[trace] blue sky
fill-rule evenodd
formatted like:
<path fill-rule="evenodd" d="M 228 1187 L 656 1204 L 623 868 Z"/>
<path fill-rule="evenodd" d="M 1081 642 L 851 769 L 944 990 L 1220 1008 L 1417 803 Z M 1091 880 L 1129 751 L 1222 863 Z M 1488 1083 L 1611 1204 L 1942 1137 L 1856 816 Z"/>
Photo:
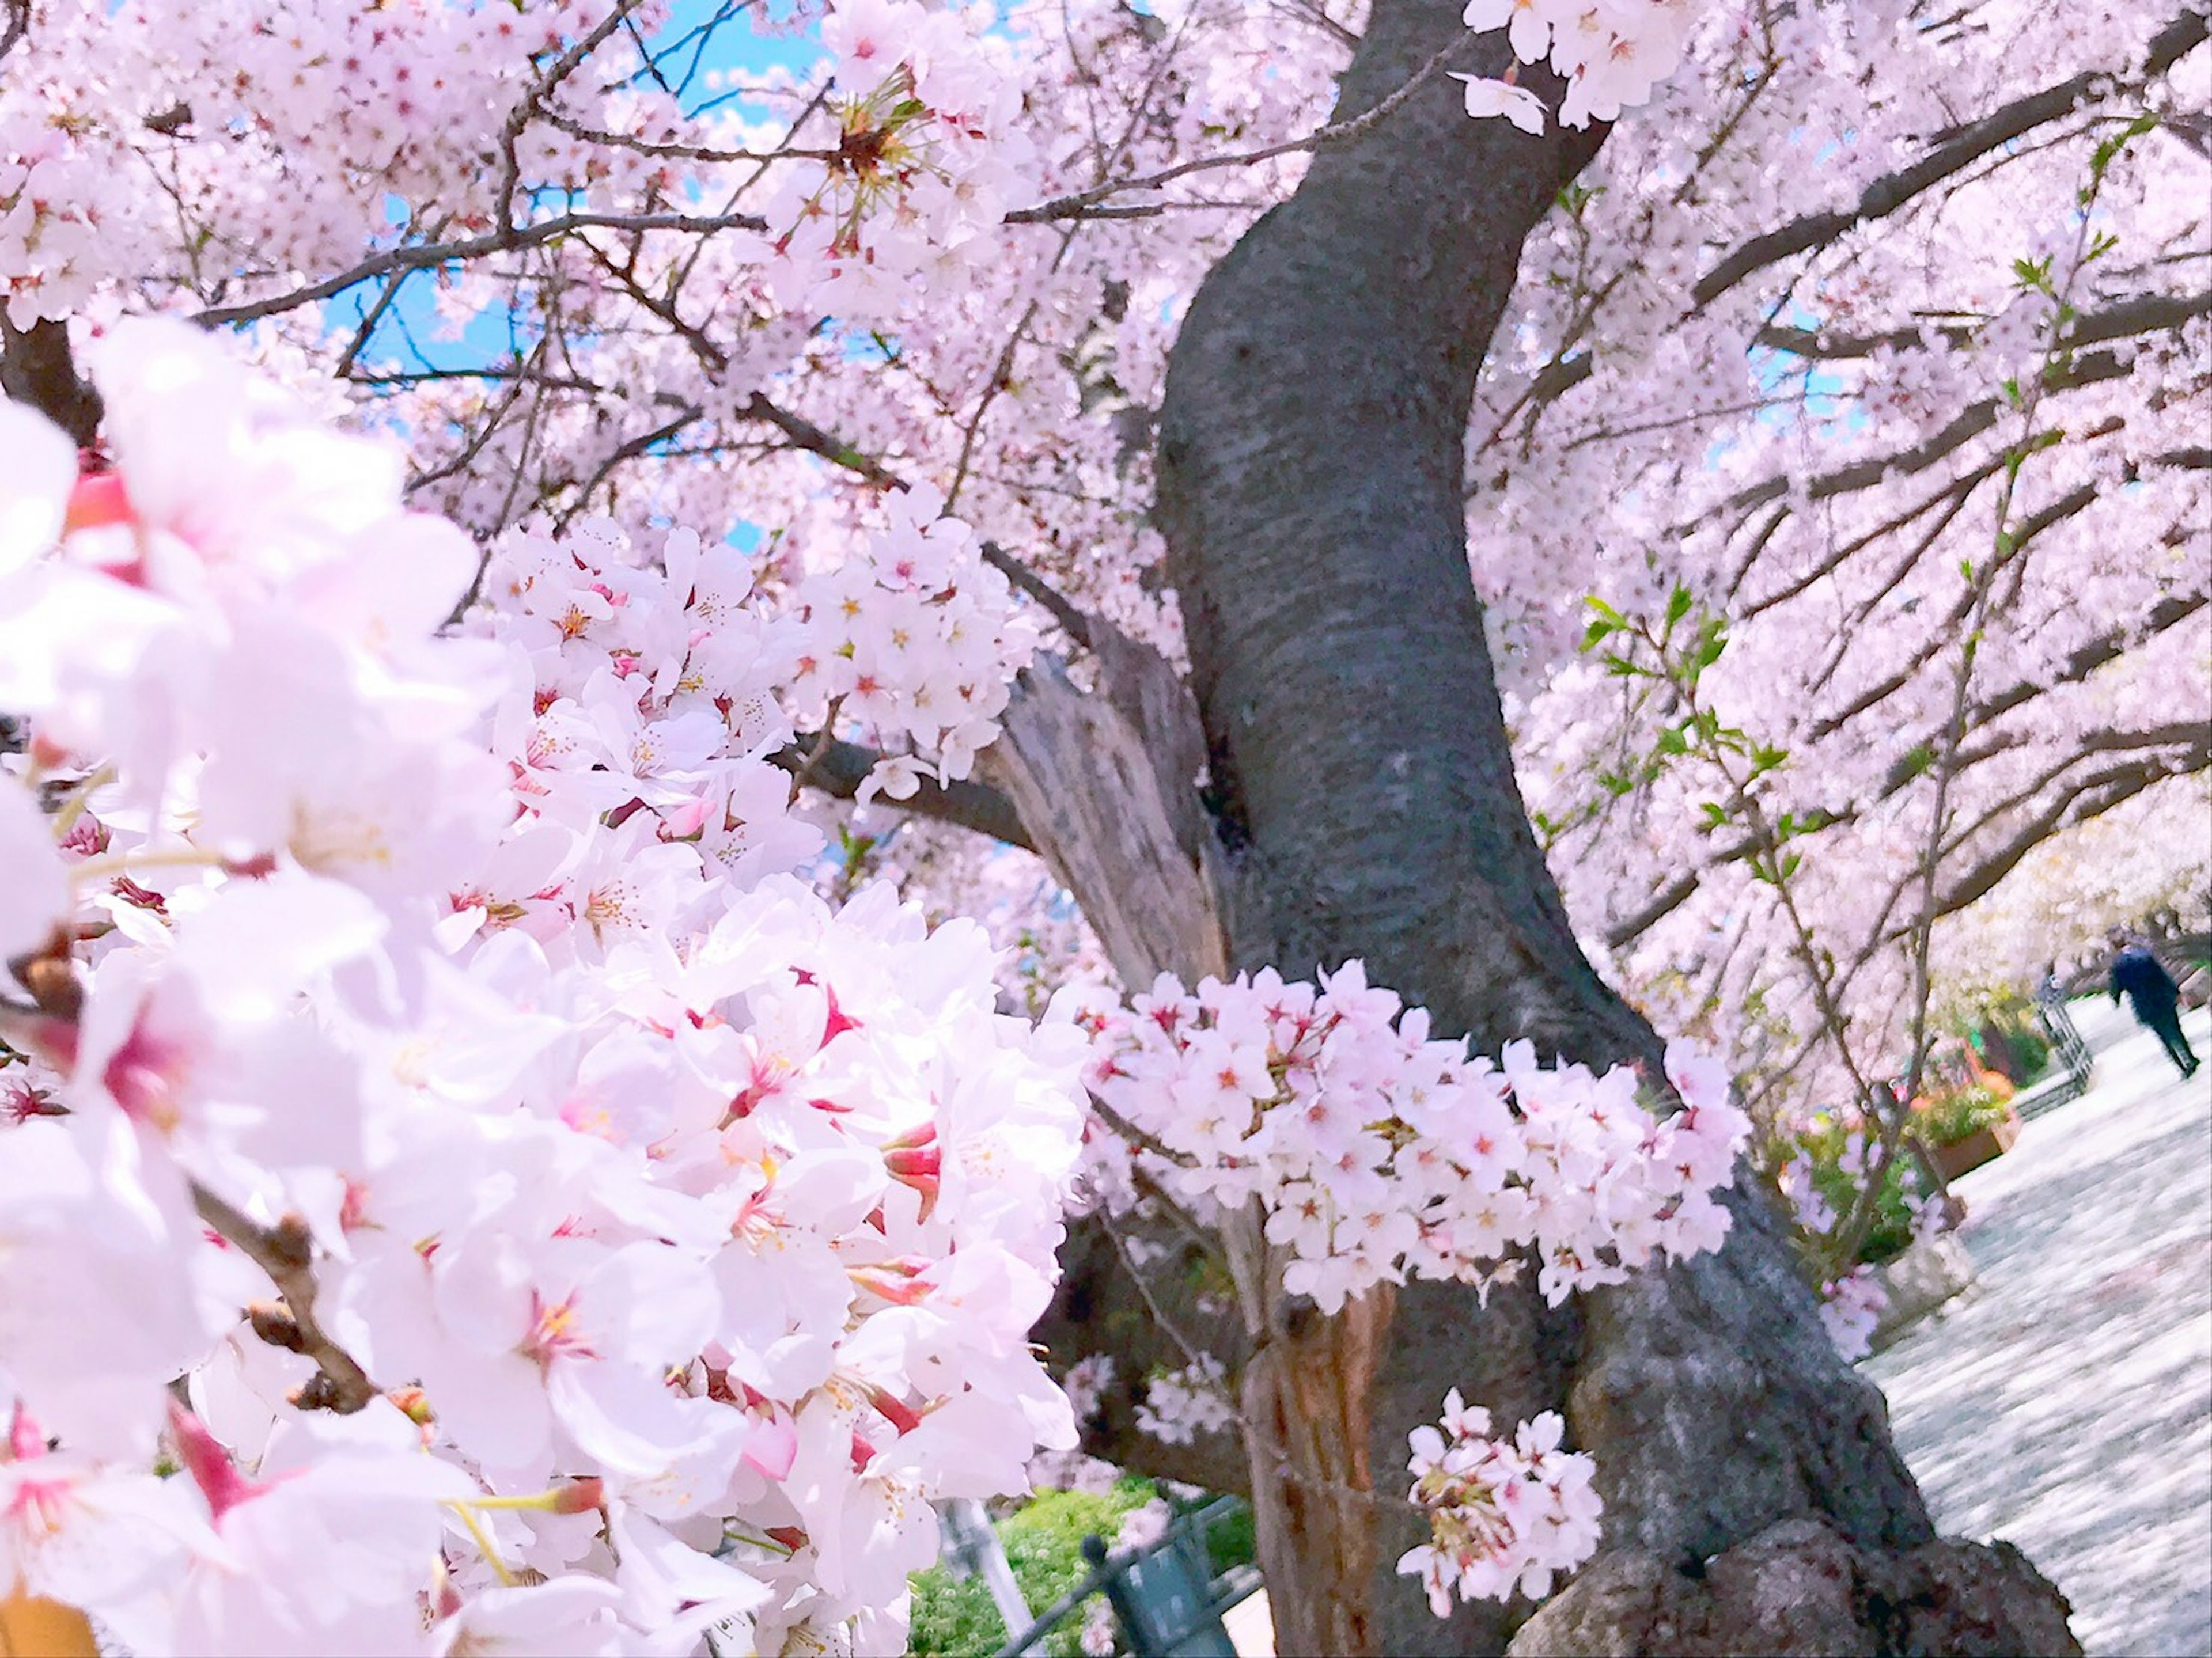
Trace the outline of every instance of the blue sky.
<path fill-rule="evenodd" d="M 649 38 L 657 51 L 674 47 L 662 72 L 672 87 L 686 86 L 684 106 L 693 111 L 728 96 L 708 85 L 717 75 L 744 76 L 777 68 L 800 70 L 817 56 L 821 47 L 811 33 L 762 34 L 750 23 L 751 9 L 741 15 L 719 0 L 676 0 L 668 26 Z M 471 321 L 458 340 L 447 338 L 435 313 L 435 274 L 426 270 L 410 276 L 375 329 L 362 355 L 365 363 L 395 362 L 439 369 L 459 368 L 505 361 L 516 354 L 517 342 L 508 319 L 490 314 Z M 331 332 L 349 334 L 359 326 L 380 292 L 375 283 L 368 283 L 331 301 L 325 310 L 326 325 Z M 406 222 L 408 203 L 395 197 L 388 205 L 394 228 Z M 720 17 L 727 20 L 704 33 L 702 47 L 686 43 L 689 38 Z M 775 16 L 782 8 L 770 3 L 756 7 Z"/>

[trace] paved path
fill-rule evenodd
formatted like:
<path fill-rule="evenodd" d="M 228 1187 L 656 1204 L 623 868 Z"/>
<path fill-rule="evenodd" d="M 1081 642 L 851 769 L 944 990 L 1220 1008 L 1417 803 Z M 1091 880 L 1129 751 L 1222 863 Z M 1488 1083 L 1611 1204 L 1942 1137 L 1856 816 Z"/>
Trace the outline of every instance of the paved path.
<path fill-rule="evenodd" d="M 2212 1064 L 2185 1084 L 2150 1035 L 2102 1000 L 2072 1005 L 2098 1061 L 2091 1091 L 2027 1125 L 2014 1150 L 1955 1183 L 1971 1208 L 1961 1237 L 1976 1263 L 1978 1284 L 1863 1366 L 1887 1392 L 1896 1436 L 1946 1533 L 2012 1540 L 2070 1598 L 2075 1633 L 2092 1658 L 2204 1658 L 2212 1653 Z M 2184 1022 L 2198 1055 L 2212 1061 L 2212 1017 L 2201 1011 Z"/>

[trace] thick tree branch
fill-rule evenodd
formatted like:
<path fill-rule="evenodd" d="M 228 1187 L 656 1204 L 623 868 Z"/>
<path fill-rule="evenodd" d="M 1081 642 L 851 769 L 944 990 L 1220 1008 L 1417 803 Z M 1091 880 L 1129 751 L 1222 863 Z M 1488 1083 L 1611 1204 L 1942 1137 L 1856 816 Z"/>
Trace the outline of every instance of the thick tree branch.
<path fill-rule="evenodd" d="M 0 62 L 3 60 L 27 33 L 30 21 L 30 0 L 4 0 L 4 8 L 0 8 L 0 15 L 4 15 L 4 27 L 0 27 Z"/>
<path fill-rule="evenodd" d="M 1870 335 L 1838 334 L 1825 329 L 1805 329 L 1772 325 L 1761 329 L 1754 337 L 1758 344 L 1811 360 L 1863 359 L 1881 349 L 1911 349 L 1939 340 L 1956 349 L 1970 346 L 1980 331 L 1975 326 L 1955 325 L 1901 329 Z M 2212 310 L 2212 293 L 2179 295 L 2148 295 L 2133 297 L 2076 318 L 2067 329 L 2067 344 L 2075 348 L 2177 327 Z"/>
<path fill-rule="evenodd" d="M 1815 501 L 1876 487 L 1898 476 L 1908 476 L 1927 470 L 1994 427 L 2009 405 L 2001 398 L 1990 398 L 1967 406 L 1933 434 L 1907 449 L 1856 462 L 1815 477 L 1802 488 L 1805 498 Z M 2048 390 L 2057 392 L 2123 379 L 2133 371 L 2133 361 L 2108 350 L 2073 358 L 2070 363 L 2052 368 L 2045 376 Z M 1778 476 L 1740 491 L 1709 510 L 1685 530 L 1797 493 L 1790 478 Z"/>
<path fill-rule="evenodd" d="M 942 785 L 923 779 L 914 795 L 896 799 L 884 798 L 879 803 L 886 807 L 965 829 L 1027 851 L 1037 849 L 1008 798 L 980 781 L 964 780 Z M 770 757 L 773 762 L 796 776 L 804 772 L 805 783 L 838 799 L 853 799 L 881 755 L 862 745 L 836 739 L 823 746 L 817 736 L 805 735 Z"/>
<path fill-rule="evenodd" d="M 93 387 L 78 374 L 72 356 L 66 324 L 52 319 L 37 320 L 27 330 L 18 330 L 0 308 L 0 390 L 10 398 L 39 410 L 63 428 L 80 448 L 91 446 L 96 439 L 102 413 L 101 401 Z"/>
<path fill-rule="evenodd" d="M 1976 725 L 1984 725 L 2054 686 L 2080 683 L 2095 670 L 2120 657 L 2124 652 L 2171 629 L 2212 604 L 2212 591 L 2200 590 L 2165 596 L 2154 604 L 2140 623 L 2118 629 L 2076 647 L 2051 674 L 2019 681 L 1978 702 L 1972 716 Z"/>
<path fill-rule="evenodd" d="M 2101 815 L 2159 783 L 2212 766 L 2212 756 L 2202 741 L 2181 755 L 2106 768 L 2076 781 L 2027 821 L 2004 842 L 1946 887 L 1936 909 L 1939 917 L 1955 914 L 1988 894 L 2031 853 L 2058 832 Z"/>

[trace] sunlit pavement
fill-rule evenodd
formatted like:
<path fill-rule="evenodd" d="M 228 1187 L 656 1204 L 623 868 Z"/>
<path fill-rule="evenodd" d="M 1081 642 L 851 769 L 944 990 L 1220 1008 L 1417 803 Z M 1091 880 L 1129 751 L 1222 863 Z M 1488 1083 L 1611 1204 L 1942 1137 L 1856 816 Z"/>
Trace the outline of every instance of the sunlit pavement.
<path fill-rule="evenodd" d="M 2081 1098 L 2028 1122 L 2013 1151 L 1954 1184 L 1971 1207 L 1961 1236 L 1976 1265 L 1977 1284 L 1863 1366 L 1887 1392 L 1896 1436 L 1945 1533 L 2010 1540 L 2071 1600 L 2075 1634 L 2093 1657 L 2212 1655 L 2212 1063 L 2185 1084 L 2150 1035 L 2103 999 L 2073 1003 L 2072 1013 L 2097 1057 L 2092 1088 Z M 2201 1010 L 2183 1022 L 2199 1057 L 2212 1062 L 2212 1018 Z"/>

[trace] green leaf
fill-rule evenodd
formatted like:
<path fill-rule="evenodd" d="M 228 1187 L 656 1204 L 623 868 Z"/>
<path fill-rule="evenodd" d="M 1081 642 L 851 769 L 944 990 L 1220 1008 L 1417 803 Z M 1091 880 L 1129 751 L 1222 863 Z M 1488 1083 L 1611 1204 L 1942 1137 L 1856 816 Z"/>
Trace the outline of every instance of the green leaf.
<path fill-rule="evenodd" d="M 1700 624 L 1696 644 L 1689 657 L 1694 667 L 1700 671 L 1719 659 L 1727 647 L 1725 619 L 1717 616 L 1710 616 Z"/>
<path fill-rule="evenodd" d="M 1670 629 L 1688 616 L 1693 604 L 1693 596 L 1686 586 L 1678 584 L 1670 593 L 1666 611 L 1666 624 Z"/>

